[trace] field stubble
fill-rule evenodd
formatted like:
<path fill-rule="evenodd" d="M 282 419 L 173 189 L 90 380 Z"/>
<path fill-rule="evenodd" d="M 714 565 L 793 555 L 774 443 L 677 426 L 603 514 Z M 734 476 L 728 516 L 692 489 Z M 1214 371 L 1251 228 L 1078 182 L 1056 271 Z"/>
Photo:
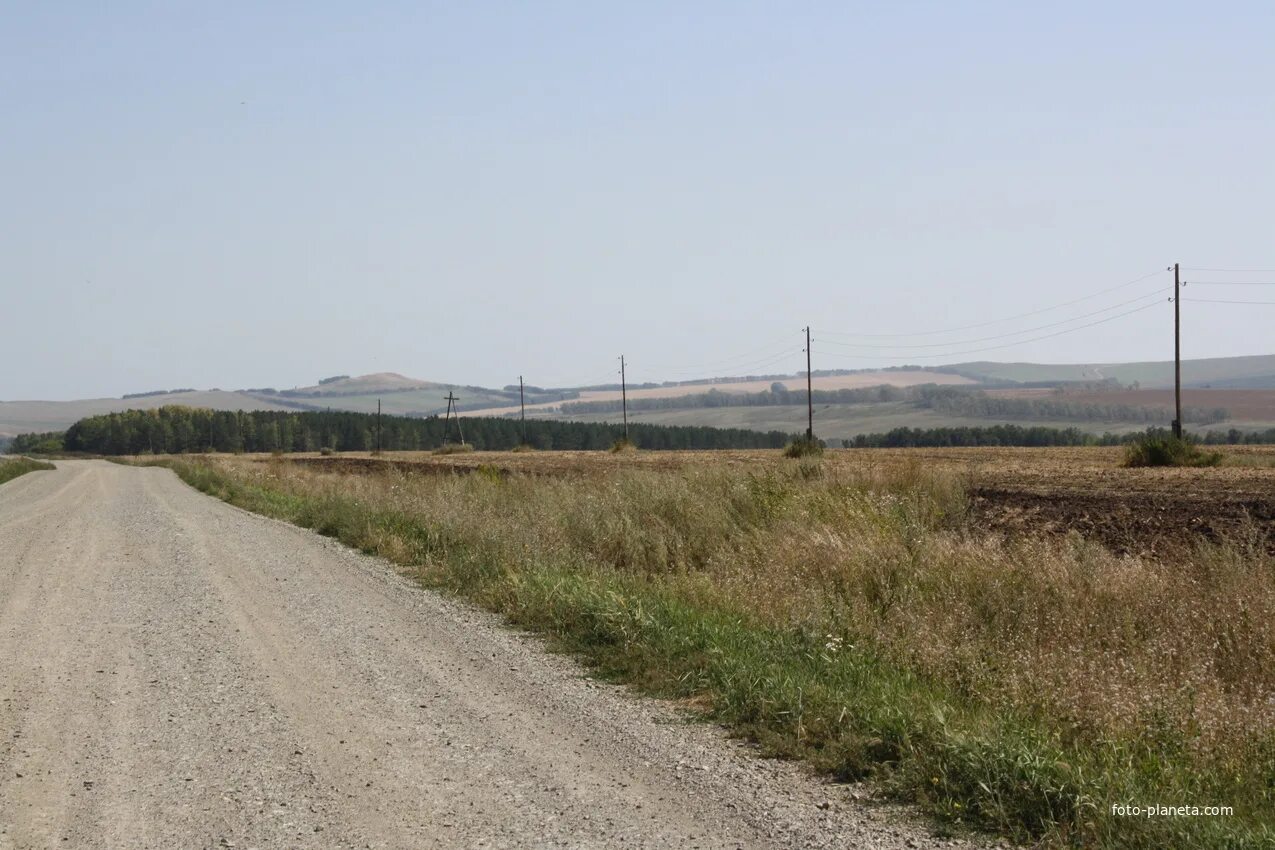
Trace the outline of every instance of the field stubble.
<path fill-rule="evenodd" d="M 1111 547 L 1062 520 L 1055 534 L 1029 534 L 1032 521 L 1008 522 L 987 506 L 989 492 L 1033 493 L 1063 503 L 1107 492 L 1136 502 L 1147 494 L 1189 493 L 1203 505 L 1224 491 L 1270 493 L 1271 469 L 1117 470 L 1118 454 L 1099 450 L 977 450 L 834 452 L 822 461 L 782 461 L 776 453 L 648 454 L 487 454 L 450 458 L 222 458 L 174 464 L 189 482 L 236 504 L 306 525 L 404 565 L 430 584 L 461 593 L 556 638 L 603 669 L 652 692 L 690 700 L 776 754 L 801 756 L 847 780 L 870 776 L 943 818 L 1051 843 L 1090 846 L 1268 846 L 1275 809 L 1275 561 L 1257 532 L 1173 538 L 1171 546 Z M 1235 807 L 1231 819 L 1144 820 L 1109 816 L 1110 805 L 1138 801 Z"/>

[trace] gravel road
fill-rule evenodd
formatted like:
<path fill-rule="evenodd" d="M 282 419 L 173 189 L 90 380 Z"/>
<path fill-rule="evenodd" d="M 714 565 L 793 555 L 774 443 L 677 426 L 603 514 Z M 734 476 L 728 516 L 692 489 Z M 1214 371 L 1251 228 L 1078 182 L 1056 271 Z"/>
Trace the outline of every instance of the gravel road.
<path fill-rule="evenodd" d="M 850 789 L 821 783 L 795 764 L 758 759 L 708 725 L 684 722 L 670 707 L 585 678 L 577 666 L 485 614 L 416 587 L 386 565 L 309 532 L 241 511 L 189 489 L 167 470 L 128 468 L 97 461 L 69 461 L 0 486 L 0 848 L 551 847 L 964 847 L 966 842 L 936 839 L 897 810 L 857 800 Z"/>

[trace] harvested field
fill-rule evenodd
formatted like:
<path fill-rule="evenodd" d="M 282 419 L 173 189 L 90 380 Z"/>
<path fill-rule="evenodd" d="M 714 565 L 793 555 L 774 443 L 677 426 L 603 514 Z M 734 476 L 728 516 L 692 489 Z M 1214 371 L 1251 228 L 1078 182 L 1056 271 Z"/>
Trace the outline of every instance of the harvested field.
<path fill-rule="evenodd" d="M 855 389 L 887 385 L 905 387 L 927 384 L 966 385 L 975 383 L 972 379 L 958 375 L 920 370 L 891 370 L 843 375 L 817 375 L 812 379 L 813 390 Z M 707 381 L 702 383 L 646 388 L 628 389 L 628 398 L 632 400 L 646 398 L 670 398 L 705 393 L 711 390 L 727 393 L 756 393 L 770 389 L 775 380 L 756 380 L 752 381 Z M 574 402 L 618 401 L 622 396 L 620 390 L 584 390 Z M 519 405 L 464 411 L 464 416 L 500 416 L 519 412 Z M 777 379 L 791 391 L 805 390 L 806 380 L 803 374 Z M 527 411 L 557 409 L 563 402 L 528 404 Z"/>

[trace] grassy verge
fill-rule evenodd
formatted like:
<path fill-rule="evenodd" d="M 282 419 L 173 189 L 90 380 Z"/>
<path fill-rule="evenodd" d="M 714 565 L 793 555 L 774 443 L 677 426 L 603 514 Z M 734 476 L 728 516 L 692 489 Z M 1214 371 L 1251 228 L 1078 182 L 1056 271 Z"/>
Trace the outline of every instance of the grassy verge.
<path fill-rule="evenodd" d="M 848 470 L 808 460 L 763 470 L 636 471 L 561 479 L 479 473 L 452 476 L 344 475 L 303 469 L 288 463 L 217 459 L 169 462 L 187 483 L 237 506 L 302 525 L 408 567 L 426 584 L 459 594 L 550 636 L 606 674 L 658 695 L 689 700 L 773 754 L 803 758 L 842 779 L 873 778 L 899 798 L 918 803 L 945 823 L 987 829 L 1052 847 L 1270 847 L 1275 840 L 1275 565 L 1257 545 L 1205 546 L 1173 566 L 1117 556 L 1080 539 L 1006 542 L 980 535 L 965 518 L 963 491 L 954 479 L 919 469 Z M 1230 816 L 1121 817 L 1112 805 L 1232 806 Z"/>
<path fill-rule="evenodd" d="M 51 470 L 55 468 L 54 464 L 34 460 L 24 457 L 0 458 L 0 485 L 29 472 L 43 470 Z"/>

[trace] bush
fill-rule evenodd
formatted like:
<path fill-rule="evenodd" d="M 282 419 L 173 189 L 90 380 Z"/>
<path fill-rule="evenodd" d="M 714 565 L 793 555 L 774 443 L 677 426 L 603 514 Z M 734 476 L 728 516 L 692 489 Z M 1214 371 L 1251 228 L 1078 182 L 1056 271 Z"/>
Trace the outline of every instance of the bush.
<path fill-rule="evenodd" d="M 473 452 L 474 448 L 471 444 L 463 443 L 451 443 L 443 445 L 432 452 L 436 455 L 444 455 Z"/>
<path fill-rule="evenodd" d="M 1222 459 L 1221 452 L 1204 452 L 1195 444 L 1187 440 L 1168 435 L 1149 435 L 1141 438 L 1127 446 L 1123 465 L 1127 467 L 1163 467 L 1167 466 L 1188 467 L 1216 466 Z"/>
<path fill-rule="evenodd" d="M 319 449 L 321 456 L 330 456 L 335 453 L 333 448 L 325 446 Z"/>
<path fill-rule="evenodd" d="M 791 458 L 816 457 L 823 455 L 824 447 L 822 441 L 813 438 L 797 437 L 784 449 L 784 456 Z"/>
<path fill-rule="evenodd" d="M 623 453 L 636 451 L 638 446 L 626 437 L 620 437 L 614 442 L 609 450 L 612 453 Z"/>

